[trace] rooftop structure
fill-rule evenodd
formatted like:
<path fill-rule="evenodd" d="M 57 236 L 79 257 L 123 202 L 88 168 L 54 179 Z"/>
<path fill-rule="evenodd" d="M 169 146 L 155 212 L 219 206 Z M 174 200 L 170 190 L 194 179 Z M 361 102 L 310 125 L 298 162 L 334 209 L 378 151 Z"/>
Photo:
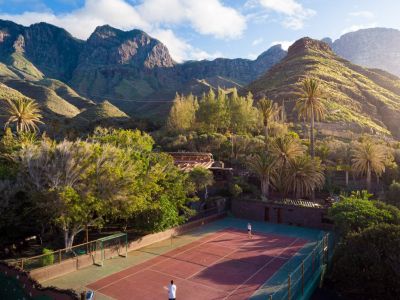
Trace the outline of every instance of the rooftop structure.
<path fill-rule="evenodd" d="M 208 169 L 209 169 L 213 166 L 214 162 L 213 156 L 211 153 L 199 152 L 169 152 L 169 153 L 174 159 L 176 167 L 177 166 L 182 170 L 186 172 L 190 172 L 193 168 L 198 167 L 202 167 Z"/>

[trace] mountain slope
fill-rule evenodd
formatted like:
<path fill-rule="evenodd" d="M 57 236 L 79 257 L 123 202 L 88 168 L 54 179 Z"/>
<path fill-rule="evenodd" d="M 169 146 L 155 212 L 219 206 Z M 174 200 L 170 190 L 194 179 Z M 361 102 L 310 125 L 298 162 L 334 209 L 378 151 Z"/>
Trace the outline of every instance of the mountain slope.
<path fill-rule="evenodd" d="M 249 85 L 248 89 L 254 93 L 256 97 L 267 96 L 281 103 L 285 100 L 288 111 L 292 112 L 296 98 L 294 93 L 299 85 L 299 81 L 308 76 L 319 78 L 328 97 L 325 101 L 328 112 L 325 122 L 318 125 L 320 130 L 327 132 L 331 131 L 340 132 L 350 131 L 355 132 L 365 132 L 396 136 L 400 138 L 400 129 L 398 125 L 400 121 L 400 79 L 383 71 L 363 68 L 353 64 L 335 55 L 328 44 L 308 38 L 303 38 L 294 43 L 289 49 L 287 57 L 280 62 L 264 75 Z M 297 119 L 295 113 L 291 113 L 291 117 Z"/>
<path fill-rule="evenodd" d="M 400 76 L 400 31 L 395 29 L 383 28 L 372 28 L 368 29 L 364 29 L 345 34 L 332 43 L 332 48 L 336 54 L 352 62 L 366 67 L 382 69 L 394 74 Z"/>
<path fill-rule="evenodd" d="M 44 86 L 38 85 L 33 82 L 26 81 L 17 79 L 6 79 L 2 81 L 6 85 L 18 91 L 22 94 L 37 101 L 41 106 L 42 110 L 50 117 L 56 117 L 60 116 L 70 118 L 80 113 L 79 109 L 61 97 L 54 91 Z"/>
<path fill-rule="evenodd" d="M 103 101 L 105 102 L 100 103 L 85 110 L 76 117 L 78 118 L 82 118 L 88 120 L 86 121 L 94 122 L 106 119 L 113 119 L 111 118 L 120 119 L 129 118 L 126 114 L 113 105 L 108 101 Z"/>

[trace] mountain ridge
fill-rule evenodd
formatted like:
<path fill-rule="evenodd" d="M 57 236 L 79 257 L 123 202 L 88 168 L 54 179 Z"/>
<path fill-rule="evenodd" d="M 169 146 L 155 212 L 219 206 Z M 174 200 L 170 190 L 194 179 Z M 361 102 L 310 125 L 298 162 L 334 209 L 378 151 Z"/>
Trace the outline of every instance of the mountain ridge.
<path fill-rule="evenodd" d="M 400 138 L 400 131 L 398 125 L 400 121 L 400 78 L 380 70 L 368 69 L 351 63 L 335 54 L 327 43 L 309 38 L 302 38 L 294 43 L 288 50 L 288 55 L 266 73 L 247 87 L 257 98 L 266 96 L 280 102 L 287 100 L 286 106 L 291 114 L 291 119 L 296 120 L 296 114 L 293 109 L 296 89 L 299 88 L 301 80 L 307 77 L 314 77 L 318 79 L 329 97 L 323 101 L 328 110 L 327 120 L 319 125 L 319 129 L 326 132 L 335 127 L 335 131 L 342 131 L 342 137 L 345 131 L 371 133 L 383 135 L 391 135 Z M 335 122 L 335 126 L 329 126 Z"/>

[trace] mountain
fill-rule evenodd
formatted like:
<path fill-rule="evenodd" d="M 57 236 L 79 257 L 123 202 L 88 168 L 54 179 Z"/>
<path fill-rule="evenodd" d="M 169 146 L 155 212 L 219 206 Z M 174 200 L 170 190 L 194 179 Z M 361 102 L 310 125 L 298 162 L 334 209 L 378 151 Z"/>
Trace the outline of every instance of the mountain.
<path fill-rule="evenodd" d="M 75 89 L 82 94 L 95 99 L 108 99 L 118 107 L 131 114 L 140 111 L 145 113 L 149 105 L 145 102 L 135 102 L 146 100 L 171 100 L 177 92 L 200 94 L 210 88 L 241 86 L 250 82 L 262 74 L 287 54 L 280 46 L 275 46 L 262 54 L 254 61 L 246 59 L 227 59 L 221 58 L 210 61 L 191 61 L 179 64 L 172 59 L 166 46 L 141 30 L 124 31 L 105 25 L 97 28 L 86 42 L 80 55 L 77 67 L 73 73 L 70 82 Z"/>
<path fill-rule="evenodd" d="M 275 46 L 260 55 L 256 60 L 219 58 L 212 61 L 191 61 L 179 64 L 172 59 L 165 45 L 140 30 L 122 31 L 107 25 L 97 27 L 87 41 L 78 40 L 63 29 L 46 23 L 39 23 L 26 27 L 7 21 L 0 21 L 0 81 L 4 82 L 4 78 L 29 82 L 32 87 L 40 86 L 48 88 L 65 100 L 79 109 L 87 108 L 92 99 L 101 103 L 105 98 L 122 110 L 132 115 L 149 116 L 156 116 L 159 109 L 166 110 L 170 106 L 166 101 L 172 100 L 176 92 L 200 94 L 218 86 L 226 88 L 244 86 L 265 72 L 287 54 L 280 46 Z M 158 104 L 149 100 L 164 100 L 163 104 Z M 70 94 L 74 89 L 74 95 Z M 24 93 L 28 93 L 25 88 Z"/>
<path fill-rule="evenodd" d="M 364 29 L 345 34 L 331 44 L 335 53 L 344 58 L 356 64 L 371 68 L 378 68 L 400 76 L 400 31 L 395 29 L 381 28 L 372 28 L 368 29 Z"/>
<path fill-rule="evenodd" d="M 282 104 L 285 99 L 285 106 L 291 120 L 297 120 L 296 113 L 292 111 L 296 98 L 295 93 L 302 79 L 309 76 L 319 79 L 327 95 L 325 102 L 328 112 L 325 122 L 317 124 L 317 129 L 322 133 L 328 135 L 337 135 L 341 137 L 351 137 L 352 133 L 361 133 L 365 132 L 400 137 L 400 129 L 398 125 L 400 121 L 400 78 L 383 71 L 374 69 L 367 69 L 351 63 L 335 54 L 327 43 L 308 38 L 304 38 L 297 41 L 289 48 L 287 56 L 262 76 L 247 87 L 257 98 L 267 96 Z"/>
<path fill-rule="evenodd" d="M 71 77 L 72 71 L 76 68 L 79 55 L 82 49 L 84 42 L 74 38 L 64 29 L 45 23 L 39 23 L 26 27 L 7 21 L 0 20 L 0 61 L 8 65 L 10 69 L 23 78 L 28 79 L 41 79 L 44 77 L 56 78 L 66 82 Z"/>

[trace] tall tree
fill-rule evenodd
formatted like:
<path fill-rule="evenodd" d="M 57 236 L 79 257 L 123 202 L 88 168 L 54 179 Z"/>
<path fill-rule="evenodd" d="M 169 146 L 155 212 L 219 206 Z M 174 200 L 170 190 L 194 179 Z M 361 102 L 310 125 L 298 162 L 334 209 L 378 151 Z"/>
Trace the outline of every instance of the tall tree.
<path fill-rule="evenodd" d="M 313 122 L 318 121 L 324 117 L 325 113 L 325 108 L 322 99 L 323 95 L 323 91 L 320 85 L 319 81 L 313 78 L 306 78 L 302 81 L 300 90 L 296 94 L 299 98 L 297 102 L 295 107 L 298 112 L 299 119 L 304 118 L 310 120 L 310 154 L 313 159 L 315 156 L 315 141 L 314 130 L 315 126 Z"/>
<path fill-rule="evenodd" d="M 249 168 L 257 175 L 260 181 L 261 185 L 261 192 L 264 197 L 268 199 L 269 195 L 270 176 L 274 169 L 275 165 L 275 160 L 273 156 L 269 155 L 264 151 L 260 152 L 260 153 L 253 156 L 249 158 L 248 163 Z"/>
<path fill-rule="evenodd" d="M 297 199 L 303 196 L 308 196 L 312 194 L 314 190 L 322 187 L 324 183 L 325 179 L 322 166 L 320 160 L 316 159 L 312 159 L 308 156 L 302 156 L 293 160 L 290 165 L 288 174 L 287 179 L 287 189 L 293 193 Z"/>
<path fill-rule="evenodd" d="M 3 114 L 7 119 L 5 126 L 6 127 L 10 126 L 10 124 L 15 123 L 17 132 L 22 132 L 35 131 L 39 129 L 37 124 L 44 123 L 41 121 L 42 117 L 38 104 L 34 100 L 26 98 L 18 98 L 16 99 L 7 99 L 3 101 L 2 110 L 1 108 Z"/>
<path fill-rule="evenodd" d="M 288 190 L 287 187 L 287 179 L 290 166 L 296 158 L 304 155 L 304 148 L 301 144 L 298 138 L 287 134 L 288 135 L 280 136 L 276 137 L 272 142 L 270 151 L 274 158 L 275 164 L 277 171 L 272 174 L 271 180 L 276 189 L 282 193 L 282 196 L 285 196 Z"/>
<path fill-rule="evenodd" d="M 371 176 L 374 172 L 379 178 L 385 170 L 385 162 L 387 157 L 385 149 L 380 145 L 368 140 L 361 143 L 356 143 L 353 149 L 352 162 L 352 168 L 357 174 L 362 175 L 366 175 L 366 180 L 367 190 L 371 190 Z"/>
<path fill-rule="evenodd" d="M 177 94 L 176 95 L 167 120 L 167 129 L 170 131 L 174 131 L 179 132 L 187 130 L 192 128 L 195 123 L 195 118 L 198 107 L 197 99 L 192 95 L 185 96 Z"/>
<path fill-rule="evenodd" d="M 270 128 L 272 122 L 279 116 L 279 108 L 274 103 L 272 100 L 266 98 L 262 98 L 258 103 L 258 108 L 262 118 L 264 130 L 265 146 L 266 151 L 268 151 L 269 137 L 269 126 Z"/>

